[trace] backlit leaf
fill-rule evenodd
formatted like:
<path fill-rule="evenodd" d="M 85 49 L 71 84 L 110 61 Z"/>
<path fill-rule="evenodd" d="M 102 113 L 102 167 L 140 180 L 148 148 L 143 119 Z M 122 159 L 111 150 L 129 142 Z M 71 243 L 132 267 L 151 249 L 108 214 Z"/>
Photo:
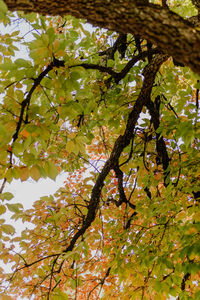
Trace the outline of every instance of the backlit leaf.
<path fill-rule="evenodd" d="M 9 235 L 13 235 L 15 232 L 15 230 L 13 226 L 6 224 L 2 224 L 1 226 L 1 230 L 5 233 Z"/>

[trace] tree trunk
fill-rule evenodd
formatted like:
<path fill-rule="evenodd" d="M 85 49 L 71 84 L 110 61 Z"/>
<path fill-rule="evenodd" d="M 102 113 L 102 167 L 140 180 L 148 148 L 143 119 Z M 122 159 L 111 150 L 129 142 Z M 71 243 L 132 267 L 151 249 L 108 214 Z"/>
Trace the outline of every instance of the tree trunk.
<path fill-rule="evenodd" d="M 58 0 L 54 1 L 50 0 L 43 1 L 37 0 L 4 0 L 10 11 L 21 10 L 28 12 L 37 12 L 42 14 L 57 15 L 65 15 L 69 14 L 79 18 L 85 19 L 93 25 L 105 28 L 122 33 L 131 33 L 135 35 L 139 35 L 156 45 L 164 52 L 175 58 L 179 62 L 189 67 L 195 72 L 200 74 L 200 34 L 192 24 L 171 11 L 166 7 L 162 7 L 158 5 L 150 4 L 148 2 L 144 4 L 145 1 L 117 0 L 113 1 L 107 0 Z M 139 3 L 143 1 L 143 5 Z"/>

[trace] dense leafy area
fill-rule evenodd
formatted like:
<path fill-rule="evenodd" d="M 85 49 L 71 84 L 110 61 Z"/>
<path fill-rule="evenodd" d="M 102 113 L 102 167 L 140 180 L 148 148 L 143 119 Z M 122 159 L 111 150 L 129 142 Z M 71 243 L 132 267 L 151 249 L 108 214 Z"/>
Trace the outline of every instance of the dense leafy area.
<path fill-rule="evenodd" d="M 115 33 L 90 27 L 83 22 L 72 17 L 46 17 L 33 14 L 26 15 L 21 13 L 16 17 L 30 24 L 32 38 L 30 42 L 25 42 L 18 31 L 1 35 L 0 48 L 0 90 L 1 94 L 0 113 L 0 176 L 2 180 L 0 209 L 1 259 L 5 264 L 12 263 L 12 273 L 6 275 L 4 269 L 0 270 L 1 283 L 0 288 L 1 295 L 27 297 L 37 299 L 164 299 L 174 296 L 183 299 L 200 299 L 200 245 L 199 180 L 200 172 L 199 79 L 189 68 L 181 66 L 158 48 L 139 36 Z M 31 177 L 35 181 L 48 177 L 54 180 L 60 172 L 66 172 L 66 183 L 54 195 L 40 198 L 30 210 L 24 210 L 21 203 L 8 203 L 14 196 L 4 190 L 5 185 L 15 179 L 26 181 Z M 31 227 L 23 230 L 21 236 L 16 236 L 14 227 L 6 223 L 3 215 L 10 210 L 13 219 L 31 223 Z M 194 7 L 186 0 L 184 9 L 180 8 L 180 1 L 170 1 L 171 8 L 185 18 Z M 5 26 L 15 19 L 16 15 L 9 14 L 1 1 L 0 17 Z M 25 59 L 15 57 L 20 43 L 26 47 L 29 57 Z"/>

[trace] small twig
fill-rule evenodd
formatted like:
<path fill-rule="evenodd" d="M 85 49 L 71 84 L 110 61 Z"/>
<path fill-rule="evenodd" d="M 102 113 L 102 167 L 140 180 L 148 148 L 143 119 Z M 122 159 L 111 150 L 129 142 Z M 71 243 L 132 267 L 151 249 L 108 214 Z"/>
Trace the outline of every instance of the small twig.
<path fill-rule="evenodd" d="M 129 161 L 132 157 L 133 151 L 133 146 L 134 138 L 132 138 L 131 143 L 131 149 L 129 155 L 129 156 L 126 161 L 125 161 L 118 166 L 120 167 L 129 162 Z"/>
<path fill-rule="evenodd" d="M 97 167 L 93 165 L 90 161 L 79 155 L 79 157 L 87 163 L 91 165 L 99 174 L 100 172 L 97 168 Z"/>
<path fill-rule="evenodd" d="M 170 107 L 167 109 L 169 109 L 175 114 L 176 118 L 179 118 L 176 112 L 168 100 L 165 96 L 163 93 L 162 96 L 167 103 L 166 106 Z"/>
<path fill-rule="evenodd" d="M 111 268 L 110 266 L 107 270 L 105 275 L 103 279 L 101 279 L 99 283 L 95 284 L 97 285 L 92 288 L 92 289 L 89 293 L 87 297 L 87 300 L 89 300 L 90 297 L 93 291 L 100 285 L 101 287 L 99 293 L 100 296 L 101 291 L 106 279 L 109 275 L 111 270 Z M 99 297 L 98 295 L 98 297 L 97 300 Z"/>
<path fill-rule="evenodd" d="M 52 283 L 54 272 L 54 268 L 59 256 L 57 256 L 54 260 L 52 264 L 50 276 L 50 281 L 48 290 L 47 299 L 48 300 L 50 299 L 50 294 L 52 289 L 51 286 L 52 288 Z"/>
<path fill-rule="evenodd" d="M 0 188 L 0 193 L 1 195 L 5 187 L 5 185 L 7 181 L 6 177 L 5 179 L 4 177 L 3 182 Z"/>
<path fill-rule="evenodd" d="M 23 269 L 31 266 L 35 264 L 39 263 L 39 262 L 52 257 L 58 257 L 62 254 L 60 253 L 56 254 L 52 254 L 44 257 L 33 262 L 29 264 L 27 264 L 19 268 L 15 269 L 14 273 L 15 271 L 15 273 Z"/>
<path fill-rule="evenodd" d="M 197 88 L 196 91 L 196 109 L 198 113 L 199 105 L 199 88 Z M 197 80 L 197 83 L 199 83 L 199 80 Z"/>

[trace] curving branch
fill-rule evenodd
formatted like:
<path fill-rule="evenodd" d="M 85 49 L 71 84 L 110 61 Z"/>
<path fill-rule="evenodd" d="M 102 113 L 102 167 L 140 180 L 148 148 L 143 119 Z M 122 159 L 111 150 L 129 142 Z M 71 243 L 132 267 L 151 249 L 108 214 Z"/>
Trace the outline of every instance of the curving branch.
<path fill-rule="evenodd" d="M 132 57 L 125 66 L 120 72 L 115 72 L 112 67 L 103 66 L 95 64 L 89 63 L 83 63 L 70 66 L 67 67 L 70 68 L 71 68 L 79 66 L 83 67 L 85 69 L 98 70 L 101 72 L 107 73 L 108 74 L 112 76 L 109 78 L 108 78 L 107 82 L 111 80 L 113 78 L 115 81 L 115 83 L 119 83 L 119 81 L 123 79 L 128 73 L 135 64 L 139 61 L 149 56 L 149 51 L 143 51 L 137 55 Z M 161 53 L 161 52 L 159 49 L 155 48 L 150 51 L 151 55 Z M 62 62 L 64 67 L 64 62 L 60 61 L 61 64 Z"/>

